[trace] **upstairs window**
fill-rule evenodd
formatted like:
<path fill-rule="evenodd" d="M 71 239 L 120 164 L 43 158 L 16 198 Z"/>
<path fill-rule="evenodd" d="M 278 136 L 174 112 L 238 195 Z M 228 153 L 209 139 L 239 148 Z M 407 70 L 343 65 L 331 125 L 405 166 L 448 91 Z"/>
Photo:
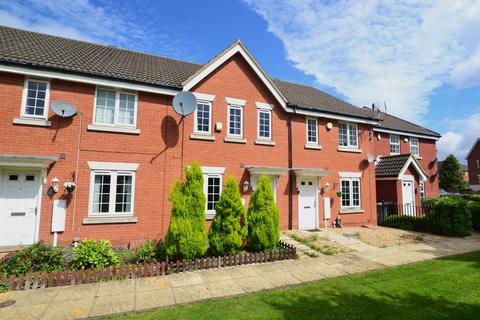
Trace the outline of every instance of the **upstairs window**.
<path fill-rule="evenodd" d="M 306 135 L 307 133 L 307 144 L 317 145 L 318 143 L 318 126 L 317 119 L 315 118 L 307 118 L 306 128 L 307 130 Z"/>
<path fill-rule="evenodd" d="M 390 134 L 390 154 L 392 155 L 396 155 L 400 154 L 400 138 L 398 135 Z"/>
<path fill-rule="evenodd" d="M 419 150 L 419 143 L 418 138 L 414 137 L 411 137 L 410 140 L 410 153 L 413 155 L 418 157 L 420 155 Z"/>
<path fill-rule="evenodd" d="M 476 163 L 477 169 L 480 169 L 480 160 L 476 160 Z"/>
<path fill-rule="evenodd" d="M 271 110 L 263 109 L 259 109 L 258 112 L 258 139 L 267 140 L 271 140 Z"/>
<path fill-rule="evenodd" d="M 240 138 L 243 137 L 243 108 L 239 106 L 231 105 L 228 108 L 228 135 L 231 136 Z"/>
<path fill-rule="evenodd" d="M 135 94 L 128 93 L 105 89 L 97 89 L 96 96 L 94 124 L 113 126 L 123 126 L 132 127 L 136 126 L 136 120 L 137 98 Z"/>
<path fill-rule="evenodd" d="M 195 128 L 194 132 L 200 134 L 205 134 L 210 135 L 211 133 L 211 103 L 209 102 L 198 102 L 197 107 L 195 111 Z"/>
<path fill-rule="evenodd" d="M 27 117 L 42 118 L 46 119 L 48 115 L 49 84 L 48 81 L 28 79 L 25 82 L 23 98 L 22 116 Z"/>
<path fill-rule="evenodd" d="M 348 123 L 339 123 L 339 146 L 349 148 L 353 148 L 357 149 L 358 147 L 358 128 L 356 124 Z"/>

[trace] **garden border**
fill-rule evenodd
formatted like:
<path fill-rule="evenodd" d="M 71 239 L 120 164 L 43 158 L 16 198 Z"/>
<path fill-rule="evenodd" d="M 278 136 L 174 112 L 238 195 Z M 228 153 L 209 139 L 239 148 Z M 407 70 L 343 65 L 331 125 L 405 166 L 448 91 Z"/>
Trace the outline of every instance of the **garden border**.
<path fill-rule="evenodd" d="M 94 283 L 102 281 L 128 279 L 161 276 L 190 271 L 201 270 L 258 263 L 262 263 L 292 259 L 296 257 L 296 248 L 293 246 L 282 241 L 279 241 L 278 247 L 272 251 L 265 251 L 254 253 L 247 253 L 230 256 L 208 257 L 185 261 L 166 261 L 133 265 L 128 265 L 99 269 L 85 269 L 76 271 L 68 270 L 56 272 L 31 272 L 24 275 L 14 275 L 8 276 L 5 274 L 1 275 L 0 282 L 0 286 L 4 285 L 11 291 L 36 289 Z"/>

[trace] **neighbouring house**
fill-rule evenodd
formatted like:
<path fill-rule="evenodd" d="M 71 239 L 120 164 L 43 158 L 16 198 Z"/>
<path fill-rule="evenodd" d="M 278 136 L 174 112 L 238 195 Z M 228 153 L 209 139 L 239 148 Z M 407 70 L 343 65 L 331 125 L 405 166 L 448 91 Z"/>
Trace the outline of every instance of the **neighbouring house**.
<path fill-rule="evenodd" d="M 169 224 L 171 205 L 168 198 L 170 188 L 182 175 L 184 166 L 196 159 L 203 169 L 207 224 L 213 218 L 225 176 L 236 176 L 246 206 L 260 176 L 267 175 L 270 179 L 280 214 L 281 229 L 318 229 L 340 217 L 344 225 L 377 224 L 376 202 L 385 201 L 415 204 L 422 197 L 438 197 L 438 182 L 435 144 L 439 134 L 401 119 L 366 108 L 359 108 L 312 87 L 270 78 L 241 42 L 237 41 L 204 65 L 197 64 L 95 44 L 0 26 L 0 239 L 0 246 L 32 243 L 41 240 L 52 243 L 68 244 L 86 238 L 110 239 L 114 244 L 124 244 L 164 236 Z M 172 98 L 181 90 L 194 92 L 198 101 L 195 113 L 183 119 L 172 110 Z M 49 106 L 60 100 L 74 105 L 77 111 L 74 116 L 64 117 L 54 114 Z"/>
<path fill-rule="evenodd" d="M 480 138 L 478 138 L 472 146 L 466 157 L 468 169 L 468 179 L 470 189 L 476 191 L 480 191 Z"/>

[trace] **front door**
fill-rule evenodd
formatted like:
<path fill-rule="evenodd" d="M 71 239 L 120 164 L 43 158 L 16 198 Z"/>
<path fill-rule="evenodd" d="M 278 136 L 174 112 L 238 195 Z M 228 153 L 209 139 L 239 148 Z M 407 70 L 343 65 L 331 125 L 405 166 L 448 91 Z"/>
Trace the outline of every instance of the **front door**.
<path fill-rule="evenodd" d="M 316 199 L 317 187 L 316 178 L 299 178 L 298 189 L 299 193 L 298 197 L 299 227 L 300 230 L 312 230 L 317 228 L 317 208 Z"/>
<path fill-rule="evenodd" d="M 37 215 L 38 197 L 40 182 L 40 173 L 7 171 L 1 177 L 2 184 L 0 191 L 0 246 L 11 246 L 33 244 L 35 239 L 37 225 Z"/>
<path fill-rule="evenodd" d="M 415 216 L 415 207 L 414 186 L 414 180 L 412 179 L 405 179 L 403 180 L 402 181 L 402 187 L 403 209 L 403 214 L 411 216 Z"/>

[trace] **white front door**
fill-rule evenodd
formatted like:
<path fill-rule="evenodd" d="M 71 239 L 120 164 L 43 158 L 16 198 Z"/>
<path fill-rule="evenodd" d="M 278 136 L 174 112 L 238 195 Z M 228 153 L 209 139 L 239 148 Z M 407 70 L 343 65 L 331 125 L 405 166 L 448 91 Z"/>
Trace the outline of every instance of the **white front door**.
<path fill-rule="evenodd" d="M 415 216 L 415 206 L 414 185 L 414 181 L 413 177 L 411 178 L 407 178 L 402 180 L 402 187 L 403 209 L 403 214 L 411 216 Z"/>
<path fill-rule="evenodd" d="M 1 175 L 0 204 L 0 246 L 11 246 L 33 244 L 36 239 L 38 198 L 40 183 L 40 174 L 34 172 L 10 171 L 6 171 Z"/>
<path fill-rule="evenodd" d="M 310 230 L 317 229 L 317 206 L 316 201 L 317 187 L 316 178 L 298 178 L 298 189 L 299 193 L 298 197 L 299 227 L 300 230 Z"/>

